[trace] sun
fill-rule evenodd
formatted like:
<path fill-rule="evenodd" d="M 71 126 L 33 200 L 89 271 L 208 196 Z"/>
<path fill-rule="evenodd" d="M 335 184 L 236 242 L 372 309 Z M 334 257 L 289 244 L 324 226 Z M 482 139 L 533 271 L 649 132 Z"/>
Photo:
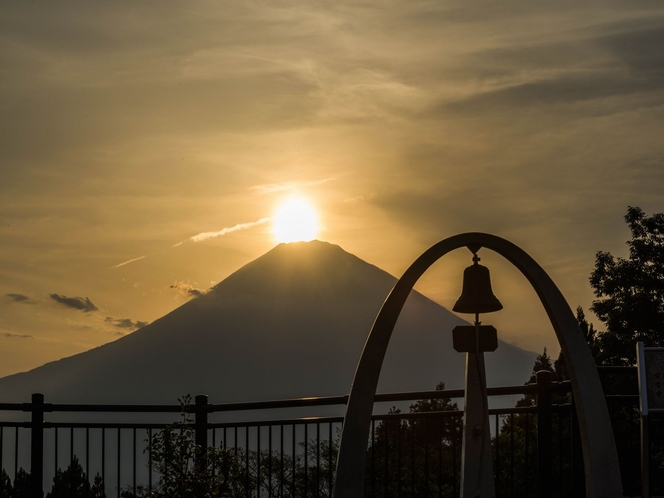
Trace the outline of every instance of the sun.
<path fill-rule="evenodd" d="M 305 199 L 298 197 L 294 197 L 288 199 L 280 205 L 273 219 L 273 231 L 276 241 L 280 243 L 284 242 L 286 243 L 300 241 L 310 241 L 316 238 L 319 228 L 316 212 L 310 203 Z"/>

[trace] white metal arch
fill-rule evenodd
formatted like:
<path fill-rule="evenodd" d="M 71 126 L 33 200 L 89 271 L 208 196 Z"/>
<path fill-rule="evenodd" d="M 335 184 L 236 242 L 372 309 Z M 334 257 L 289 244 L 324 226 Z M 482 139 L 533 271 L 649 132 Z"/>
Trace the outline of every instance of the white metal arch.
<path fill-rule="evenodd" d="M 476 251 L 482 247 L 495 251 L 516 266 L 528 280 L 540 298 L 558 338 L 570 376 L 579 424 L 584 461 L 586 492 L 588 498 L 622 498 L 622 484 L 614 438 L 604 395 L 593 359 L 574 315 L 562 294 L 547 273 L 525 252 L 514 244 L 502 238 L 484 233 L 464 233 L 443 240 L 426 251 L 409 267 L 390 293 L 377 316 L 367 339 L 355 373 L 344 421 L 338 457 L 334 488 L 334 498 L 361 498 L 364 492 L 364 473 L 373 404 L 383 360 L 396 322 L 410 292 L 417 281 L 432 264 L 450 251 L 463 247 L 469 247 Z"/>

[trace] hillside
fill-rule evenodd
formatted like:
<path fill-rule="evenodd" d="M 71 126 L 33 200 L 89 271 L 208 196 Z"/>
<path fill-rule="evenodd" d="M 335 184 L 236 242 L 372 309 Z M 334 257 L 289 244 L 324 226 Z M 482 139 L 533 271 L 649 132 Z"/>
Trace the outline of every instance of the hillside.
<path fill-rule="evenodd" d="M 361 351 L 376 314 L 397 279 L 328 242 L 313 241 L 279 245 L 231 275 L 209 291 L 134 333 L 98 348 L 42 366 L 33 370 L 0 379 L 0 401 L 27 401 L 32 392 L 43 392 L 49 402 L 172 403 L 183 394 L 207 393 L 213 403 L 343 394 L 348 392 Z M 463 386 L 465 356 L 452 350 L 451 329 L 464 321 L 419 293 L 413 291 L 405 307 L 393 336 L 379 384 L 379 392 L 432 389 L 438 381 L 444 381 L 449 389 Z M 534 354 L 501 342 L 497 352 L 486 355 L 490 385 L 521 384 L 527 379 L 533 364 Z"/>

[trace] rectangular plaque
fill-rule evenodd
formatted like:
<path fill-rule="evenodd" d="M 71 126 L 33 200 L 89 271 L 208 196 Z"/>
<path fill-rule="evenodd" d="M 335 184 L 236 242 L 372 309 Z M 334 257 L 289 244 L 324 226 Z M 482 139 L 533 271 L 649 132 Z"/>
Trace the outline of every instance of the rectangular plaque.
<path fill-rule="evenodd" d="M 476 351 L 475 344 L 476 331 L 474 326 L 458 326 L 453 329 L 453 347 L 458 352 L 468 352 L 473 353 Z M 489 352 L 494 351 L 498 348 L 497 331 L 493 326 L 489 325 L 479 325 L 479 352 Z"/>
<path fill-rule="evenodd" d="M 664 408 L 664 348 L 651 349 L 649 348 L 644 348 L 646 377 L 646 381 L 648 400 L 648 407 L 651 409 L 660 409 Z"/>
<path fill-rule="evenodd" d="M 643 415 L 647 415 L 649 410 L 664 411 L 664 348 L 658 347 L 645 347 L 640 341 L 637 345 L 637 363 L 640 397 L 641 411 Z"/>

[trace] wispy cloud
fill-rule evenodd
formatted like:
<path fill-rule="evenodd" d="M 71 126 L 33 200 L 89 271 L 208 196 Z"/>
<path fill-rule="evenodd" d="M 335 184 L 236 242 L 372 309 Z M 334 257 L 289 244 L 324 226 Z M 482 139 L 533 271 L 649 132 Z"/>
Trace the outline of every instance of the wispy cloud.
<path fill-rule="evenodd" d="M 23 339 L 30 338 L 34 338 L 34 336 L 26 334 L 17 334 L 6 332 L 2 334 L 4 337 L 11 338 L 19 338 Z"/>
<path fill-rule="evenodd" d="M 270 183 L 252 186 L 250 190 L 256 191 L 262 194 L 267 194 L 289 190 L 293 190 L 303 188 L 321 185 L 329 182 L 335 179 L 334 177 L 327 178 L 305 182 Z"/>
<path fill-rule="evenodd" d="M 111 324 L 116 327 L 124 329 L 130 329 L 135 330 L 145 326 L 150 323 L 147 321 L 141 321 L 137 320 L 135 321 L 130 318 L 115 318 L 110 316 L 106 317 L 104 321 Z"/>
<path fill-rule="evenodd" d="M 110 267 L 110 269 L 113 269 L 118 268 L 131 263 L 134 262 L 141 260 L 147 257 L 148 256 L 139 256 L 141 257 L 134 258 Z"/>
<path fill-rule="evenodd" d="M 177 247 L 189 241 L 196 242 L 200 242 L 208 239 L 226 235 L 226 234 L 250 228 L 268 222 L 272 218 L 266 217 L 252 222 L 240 223 L 230 227 L 223 228 L 219 231 L 203 232 L 193 236 L 185 240 L 173 245 L 173 247 Z"/>
<path fill-rule="evenodd" d="M 18 303 L 29 304 L 36 304 L 36 301 L 33 300 L 28 296 L 22 294 L 14 293 L 10 293 L 6 294 L 6 296 L 10 301 Z"/>
<path fill-rule="evenodd" d="M 85 312 L 96 311 L 99 309 L 88 297 L 83 298 L 81 297 L 68 297 L 63 295 L 55 294 L 55 293 L 49 295 L 51 299 L 65 306 L 78 310 Z"/>
<path fill-rule="evenodd" d="M 258 185 L 251 187 L 250 190 L 253 190 L 263 194 L 278 192 L 286 190 L 294 189 L 294 184 L 285 184 L 271 183 L 267 184 Z"/>
<path fill-rule="evenodd" d="M 199 289 L 189 283 L 183 282 L 176 282 L 168 287 L 172 289 L 176 290 L 181 294 L 190 297 L 199 297 L 205 294 L 206 292 L 205 290 Z"/>
<path fill-rule="evenodd" d="M 237 224 L 231 227 L 222 228 L 221 230 L 208 232 L 203 232 L 193 236 L 183 241 L 176 243 L 171 247 L 177 247 L 189 241 L 198 242 L 212 238 L 223 236 L 230 233 L 246 229 L 268 222 L 272 218 L 266 217 L 252 222 L 242 223 Z M 115 269 L 144 259 L 151 255 L 145 255 L 125 261 L 113 266 L 109 267 L 109 269 Z"/>
<path fill-rule="evenodd" d="M 375 191 L 370 193 L 353 197 L 344 199 L 343 202 L 346 203 L 353 203 L 370 201 L 378 195 Z"/>

